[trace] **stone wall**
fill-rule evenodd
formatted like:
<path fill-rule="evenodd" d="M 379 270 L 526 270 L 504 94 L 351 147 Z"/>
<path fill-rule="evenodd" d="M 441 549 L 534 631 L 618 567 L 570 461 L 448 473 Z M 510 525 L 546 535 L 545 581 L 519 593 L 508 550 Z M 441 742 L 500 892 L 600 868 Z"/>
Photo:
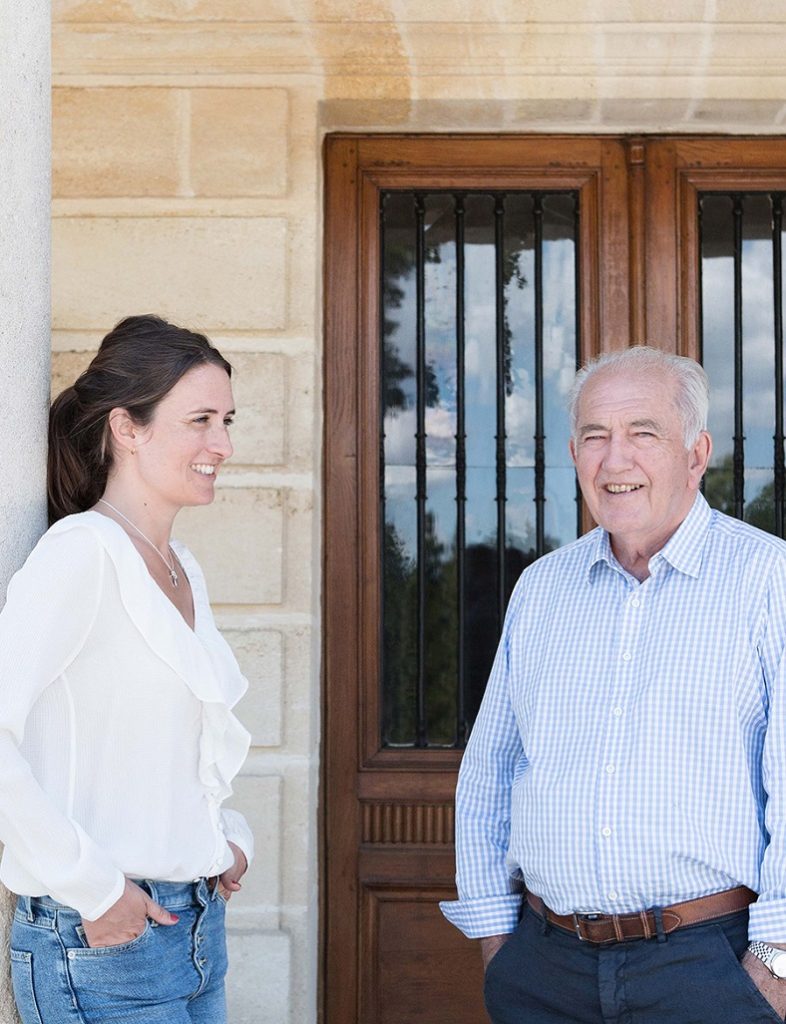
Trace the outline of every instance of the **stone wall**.
<path fill-rule="evenodd" d="M 240 712 L 254 734 L 254 749 L 237 788 L 237 802 L 249 815 L 258 836 L 258 862 L 231 914 L 233 1024 L 314 1024 L 317 1000 L 320 479 L 321 142 L 325 131 L 715 131 L 780 132 L 786 117 L 783 6 L 780 0 L 646 0 L 498 0 L 491 5 L 468 0 L 54 0 L 54 389 L 71 380 L 109 326 L 127 313 L 153 311 L 208 332 L 236 366 L 236 454 L 211 508 L 182 514 L 180 531 L 205 565 L 219 619 L 251 680 L 251 692 Z"/>

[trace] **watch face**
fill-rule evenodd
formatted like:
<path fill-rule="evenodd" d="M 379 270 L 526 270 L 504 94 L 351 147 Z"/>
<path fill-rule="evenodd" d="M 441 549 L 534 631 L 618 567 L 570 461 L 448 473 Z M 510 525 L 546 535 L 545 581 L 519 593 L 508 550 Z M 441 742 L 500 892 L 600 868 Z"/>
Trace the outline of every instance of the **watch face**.
<path fill-rule="evenodd" d="M 772 958 L 769 964 L 771 970 L 774 975 L 779 978 L 782 979 L 786 978 L 786 951 L 778 951 Z"/>

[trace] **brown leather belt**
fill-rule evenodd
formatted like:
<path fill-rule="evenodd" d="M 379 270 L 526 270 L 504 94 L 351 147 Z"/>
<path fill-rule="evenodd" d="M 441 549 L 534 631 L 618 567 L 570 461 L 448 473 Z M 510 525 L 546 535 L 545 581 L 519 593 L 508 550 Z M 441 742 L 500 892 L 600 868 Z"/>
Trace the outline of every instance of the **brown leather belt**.
<path fill-rule="evenodd" d="M 664 907 L 637 912 L 614 915 L 599 913 L 576 913 L 569 915 L 559 915 L 549 909 L 540 897 L 527 893 L 527 903 L 538 914 L 557 927 L 576 934 L 580 940 L 596 944 L 604 944 L 654 938 L 660 933 L 669 933 L 681 927 L 698 924 L 746 909 L 757 897 L 754 892 L 743 886 L 734 888 L 692 900 Z M 659 928 L 657 919 L 658 915 L 662 921 Z"/>

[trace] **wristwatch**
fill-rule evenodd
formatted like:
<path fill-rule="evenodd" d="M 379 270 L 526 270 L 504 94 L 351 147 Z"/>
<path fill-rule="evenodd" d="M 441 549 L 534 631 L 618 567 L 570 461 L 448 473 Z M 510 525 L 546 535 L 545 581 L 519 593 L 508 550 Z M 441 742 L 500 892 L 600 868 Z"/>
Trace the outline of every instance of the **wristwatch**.
<path fill-rule="evenodd" d="M 774 978 L 781 980 L 786 979 L 786 950 L 774 947 L 759 941 L 755 941 L 750 943 L 748 948 L 751 953 L 763 962 Z"/>

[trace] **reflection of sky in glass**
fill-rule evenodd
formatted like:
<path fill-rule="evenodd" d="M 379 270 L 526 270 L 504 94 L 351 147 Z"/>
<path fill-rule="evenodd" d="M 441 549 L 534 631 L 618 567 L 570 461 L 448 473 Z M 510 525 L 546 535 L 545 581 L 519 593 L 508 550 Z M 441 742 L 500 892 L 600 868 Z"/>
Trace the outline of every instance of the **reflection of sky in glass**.
<path fill-rule="evenodd" d="M 497 332 L 494 197 L 486 194 L 470 194 L 465 197 L 465 413 L 467 480 L 466 543 L 494 542 L 496 534 L 496 480 Z M 544 433 L 547 465 L 546 484 L 547 533 L 563 542 L 575 538 L 576 520 L 572 470 L 567 448 L 569 431 L 563 402 L 575 371 L 576 322 L 574 198 L 567 194 L 546 197 L 543 206 Z M 424 202 L 426 358 L 434 390 L 426 409 L 427 465 L 455 467 L 458 396 L 456 357 L 456 257 L 454 201 L 451 194 L 431 194 Z M 506 462 L 509 472 L 534 466 L 535 403 L 534 300 L 535 273 L 533 199 L 529 194 L 508 194 L 504 222 L 504 256 L 506 263 L 505 312 L 510 352 L 509 378 L 505 404 Z M 406 388 L 406 407 L 389 406 L 384 419 L 386 467 L 415 464 L 416 417 L 414 389 L 416 330 L 415 224 L 411 194 L 386 206 L 386 253 L 393 252 L 392 268 L 399 272 L 389 281 L 387 292 L 395 296 L 396 306 L 384 313 L 391 326 L 387 339 L 411 371 Z M 535 526 L 534 483 L 522 492 L 509 485 L 506 507 L 510 543 L 524 544 Z M 438 522 L 448 522 L 446 494 L 433 495 L 429 486 L 429 497 L 442 511 Z"/>
<path fill-rule="evenodd" d="M 742 257 L 743 409 L 746 508 L 772 481 L 774 417 L 774 322 L 772 265 L 771 209 L 769 196 L 752 194 L 744 196 Z M 703 362 L 710 379 L 711 393 L 709 427 L 715 444 L 711 466 L 728 466 L 733 450 L 734 420 L 734 303 L 733 202 L 729 196 L 704 196 L 702 202 L 702 292 Z"/>

